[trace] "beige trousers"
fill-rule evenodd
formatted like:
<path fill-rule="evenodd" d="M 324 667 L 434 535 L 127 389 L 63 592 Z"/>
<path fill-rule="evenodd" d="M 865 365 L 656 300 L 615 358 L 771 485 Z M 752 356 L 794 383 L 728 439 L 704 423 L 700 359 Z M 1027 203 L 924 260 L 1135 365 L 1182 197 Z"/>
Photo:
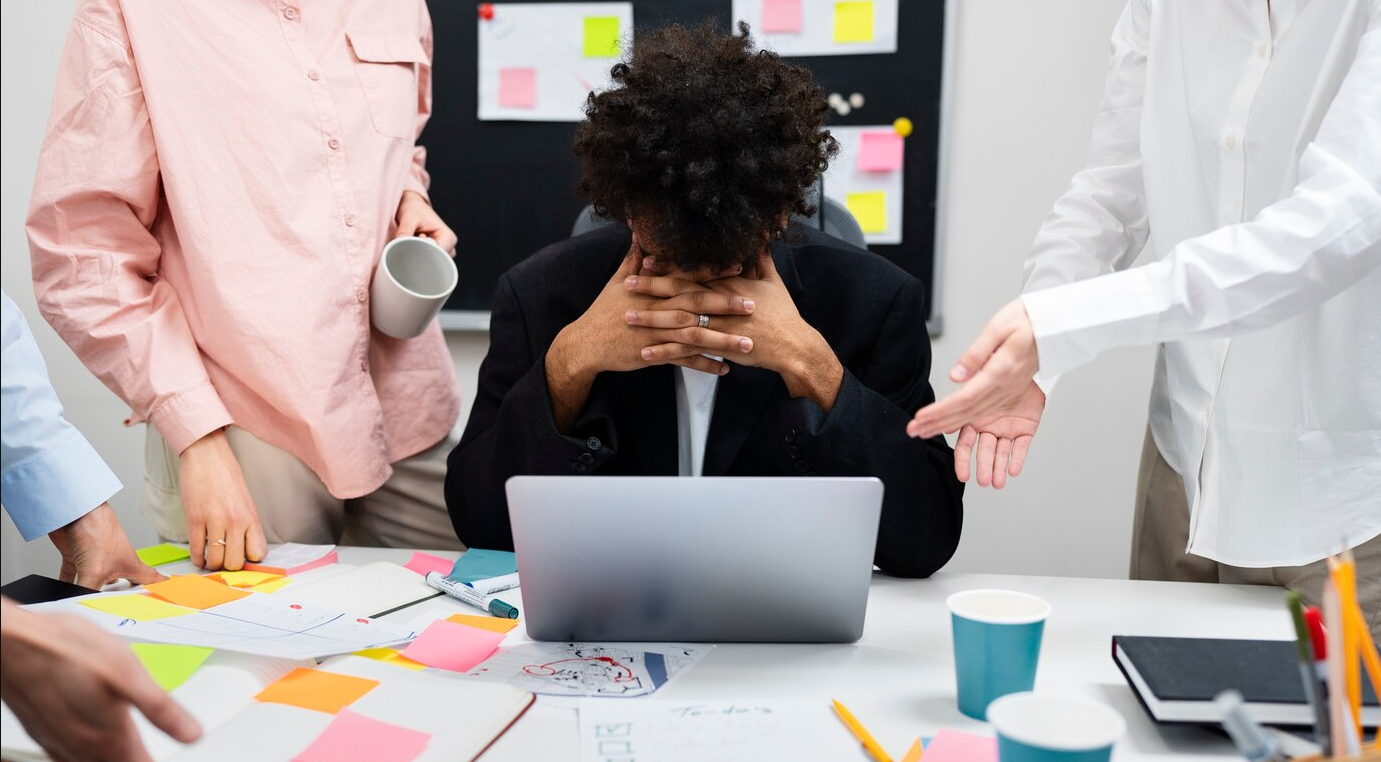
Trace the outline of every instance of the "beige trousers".
<path fill-rule="evenodd" d="M 1184 552 L 1188 544 L 1190 513 L 1182 479 L 1162 457 L 1148 429 L 1144 445 L 1138 481 L 1131 553 L 1130 578 L 1140 580 L 1211 582 L 1281 586 L 1295 590 L 1311 605 L 1319 605 L 1324 580 L 1328 575 L 1326 560 L 1300 566 L 1253 568 L 1231 566 Z M 1358 599 L 1374 639 L 1381 643 L 1381 539 L 1380 535 L 1352 549 L 1357 563 Z"/>
<path fill-rule="evenodd" d="M 457 442 L 451 435 L 427 450 L 393 464 L 393 474 L 385 484 L 370 494 L 345 500 L 332 496 L 320 478 L 299 459 L 234 425 L 225 431 L 231 448 L 237 458 L 269 543 L 292 542 L 454 550 L 464 549 L 454 531 L 444 501 L 446 458 Z M 188 534 L 180 494 L 178 457 L 151 425 L 146 432 L 146 470 L 142 504 L 144 514 L 163 540 L 187 542 Z"/>

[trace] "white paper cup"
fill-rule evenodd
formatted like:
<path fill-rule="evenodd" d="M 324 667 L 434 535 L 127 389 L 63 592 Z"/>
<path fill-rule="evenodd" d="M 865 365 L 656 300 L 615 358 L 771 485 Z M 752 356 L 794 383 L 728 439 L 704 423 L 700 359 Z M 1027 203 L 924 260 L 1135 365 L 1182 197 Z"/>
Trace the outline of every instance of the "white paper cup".
<path fill-rule="evenodd" d="M 402 237 L 389 242 L 384 249 L 372 280 L 370 312 L 373 325 L 381 332 L 394 338 L 407 339 L 420 335 L 437 315 L 458 283 L 458 271 L 450 255 L 429 239 L 420 237 Z"/>
<path fill-rule="evenodd" d="M 1016 693 L 997 699 L 987 709 L 987 718 L 998 734 L 1000 762 L 1109 762 L 1114 744 L 1125 734 L 1126 726 L 1123 717 L 1111 707 L 1088 699 L 1027 693 Z"/>

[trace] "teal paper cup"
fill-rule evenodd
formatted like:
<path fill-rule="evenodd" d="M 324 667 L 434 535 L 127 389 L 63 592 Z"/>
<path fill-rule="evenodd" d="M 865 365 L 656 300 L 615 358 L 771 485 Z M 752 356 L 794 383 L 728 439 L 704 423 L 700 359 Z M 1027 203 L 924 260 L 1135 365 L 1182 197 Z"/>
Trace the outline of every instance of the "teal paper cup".
<path fill-rule="evenodd" d="M 951 613 L 959 710 L 966 715 L 979 720 L 986 719 L 986 709 L 991 702 L 1004 695 L 1031 690 L 1034 684 L 1044 623 L 1052 608 L 1047 602 L 1035 596 L 1014 591 L 985 589 L 956 593 L 946 600 Z"/>
<path fill-rule="evenodd" d="M 1052 697 L 1029 693 L 1010 694 L 995 701 L 987 708 L 987 716 L 998 735 L 998 762 L 1109 762 L 1115 743 L 1126 733 L 1125 721 L 1119 713 L 1110 707 L 1087 699 L 1068 697 Z"/>

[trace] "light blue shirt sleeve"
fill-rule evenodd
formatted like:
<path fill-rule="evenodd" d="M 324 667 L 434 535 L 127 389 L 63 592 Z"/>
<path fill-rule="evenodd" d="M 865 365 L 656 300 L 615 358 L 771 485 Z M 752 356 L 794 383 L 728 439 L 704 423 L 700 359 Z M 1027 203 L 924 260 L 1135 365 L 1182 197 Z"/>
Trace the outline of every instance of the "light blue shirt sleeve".
<path fill-rule="evenodd" d="M 64 417 L 62 407 L 51 385 L 45 363 L 19 307 L 0 290 L 3 309 L 2 344 L 0 351 L 0 380 L 2 384 L 2 428 L 0 432 L 0 500 L 25 539 L 29 541 L 73 522 L 108 500 L 122 486 L 115 475 L 90 444 Z"/>

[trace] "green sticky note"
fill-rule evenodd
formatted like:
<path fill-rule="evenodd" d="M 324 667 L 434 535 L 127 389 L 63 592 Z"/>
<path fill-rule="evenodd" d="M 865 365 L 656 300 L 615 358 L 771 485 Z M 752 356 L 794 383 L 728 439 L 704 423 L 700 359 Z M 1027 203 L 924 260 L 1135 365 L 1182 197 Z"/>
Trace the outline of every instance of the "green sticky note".
<path fill-rule="evenodd" d="M 882 233 L 887 230 L 886 192 L 882 191 L 851 193 L 846 196 L 846 207 L 859 223 L 861 229 L 865 234 Z"/>
<path fill-rule="evenodd" d="M 584 22 L 583 47 L 583 55 L 588 58 L 617 58 L 620 54 L 620 21 L 618 17 L 585 17 Z"/>
<path fill-rule="evenodd" d="M 190 558 L 188 549 L 166 543 L 148 547 L 137 550 L 136 553 L 142 562 L 150 566 L 156 566 Z"/>
<path fill-rule="evenodd" d="M 149 621 L 186 615 L 194 613 L 192 609 L 184 608 L 148 595 L 138 594 L 121 595 L 87 598 L 80 601 L 81 604 L 94 609 L 135 621 Z"/>
<path fill-rule="evenodd" d="M 158 685 L 166 691 L 172 691 L 187 681 L 213 652 L 213 648 L 205 647 L 148 643 L 131 643 L 131 648 Z"/>
<path fill-rule="evenodd" d="M 503 576 L 517 572 L 516 556 L 513 552 L 478 549 L 472 549 L 466 551 L 454 564 L 448 578 L 463 583 Z"/>
<path fill-rule="evenodd" d="M 840 43 L 870 42 L 874 40 L 874 1 L 867 0 L 863 1 L 837 2 L 834 9 L 833 42 Z"/>

